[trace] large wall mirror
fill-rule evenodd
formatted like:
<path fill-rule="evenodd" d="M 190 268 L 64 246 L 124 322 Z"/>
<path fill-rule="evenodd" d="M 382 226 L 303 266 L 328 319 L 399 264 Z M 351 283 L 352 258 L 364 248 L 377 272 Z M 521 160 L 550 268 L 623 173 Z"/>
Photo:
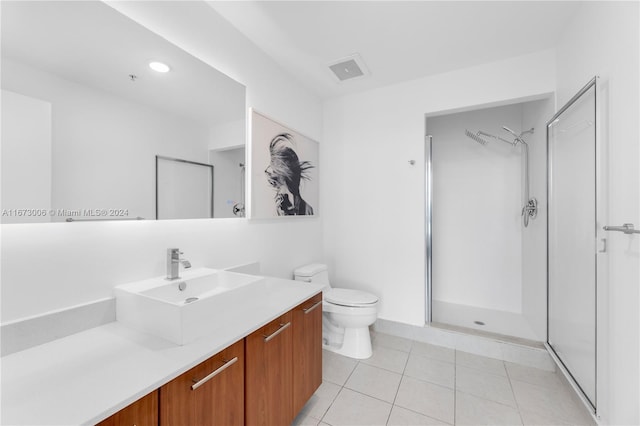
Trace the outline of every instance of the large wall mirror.
<path fill-rule="evenodd" d="M 245 143 L 245 87 L 101 2 L 41 2 L 3 1 L 1 5 L 2 153 L 2 223 L 12 223 L 175 218 L 176 208 L 165 216 L 157 199 L 163 190 L 172 191 L 173 198 L 188 205 L 196 197 L 202 197 L 207 185 L 191 182 L 199 172 L 190 170 L 190 165 L 208 164 L 213 166 L 213 183 L 204 195 L 210 197 L 201 213 L 186 212 L 183 217 L 237 217 L 243 214 Z M 157 157 L 177 159 L 183 162 L 158 178 Z M 154 60 L 170 67 L 168 72 L 154 71 L 148 64 Z"/>

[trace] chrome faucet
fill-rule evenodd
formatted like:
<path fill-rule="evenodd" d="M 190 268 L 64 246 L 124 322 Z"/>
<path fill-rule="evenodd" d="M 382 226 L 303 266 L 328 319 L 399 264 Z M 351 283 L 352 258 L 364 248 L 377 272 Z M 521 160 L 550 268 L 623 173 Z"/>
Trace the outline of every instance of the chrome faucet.
<path fill-rule="evenodd" d="M 180 278 L 179 273 L 179 268 L 181 263 L 185 268 L 190 268 L 191 266 L 190 262 L 185 259 L 180 259 L 180 257 L 183 253 L 177 248 L 168 248 L 167 251 L 167 273 L 166 280 L 175 280 Z"/>

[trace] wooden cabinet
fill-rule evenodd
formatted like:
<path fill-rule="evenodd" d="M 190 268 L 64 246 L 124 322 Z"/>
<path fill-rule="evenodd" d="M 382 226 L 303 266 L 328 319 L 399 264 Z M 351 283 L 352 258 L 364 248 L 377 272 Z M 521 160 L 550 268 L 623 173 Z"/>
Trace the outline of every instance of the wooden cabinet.
<path fill-rule="evenodd" d="M 156 390 L 121 410 L 98 424 L 98 426 L 158 426 L 158 391 Z"/>
<path fill-rule="evenodd" d="M 322 382 L 322 292 L 299 305 L 292 310 L 293 354 L 293 414 L 297 415 Z"/>
<path fill-rule="evenodd" d="M 213 425 L 228 426 L 244 424 L 244 342 L 240 341 L 183 374 L 160 388 L 160 425 L 164 426 L 185 425 Z"/>
<path fill-rule="evenodd" d="M 246 424 L 251 426 L 262 425 L 288 425 L 293 421 L 292 368 L 292 312 L 290 311 L 261 328 L 245 338 L 246 368 L 245 393 L 245 418 Z"/>
<path fill-rule="evenodd" d="M 149 426 L 181 426 L 204 425 L 208 426 L 261 425 L 274 426 L 289 425 L 322 382 L 322 294 L 320 293 L 227 348 L 100 423 L 99 426 L 121 426 L 126 425 Z"/>

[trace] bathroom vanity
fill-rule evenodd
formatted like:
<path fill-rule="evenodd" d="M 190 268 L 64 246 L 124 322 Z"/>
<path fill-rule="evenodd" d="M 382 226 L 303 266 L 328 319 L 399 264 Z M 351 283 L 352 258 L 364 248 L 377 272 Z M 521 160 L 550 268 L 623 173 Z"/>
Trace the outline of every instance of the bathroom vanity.
<path fill-rule="evenodd" d="M 204 424 L 210 425 L 289 424 L 320 384 L 322 379 L 322 295 L 320 286 L 275 278 L 265 278 L 264 284 L 269 291 L 257 297 L 246 296 L 242 306 L 227 306 L 224 324 L 218 324 L 210 334 L 184 345 L 176 344 L 117 322 L 111 323 L 6 356 L 2 361 L 2 424 L 20 424 L 181 425 Z"/>

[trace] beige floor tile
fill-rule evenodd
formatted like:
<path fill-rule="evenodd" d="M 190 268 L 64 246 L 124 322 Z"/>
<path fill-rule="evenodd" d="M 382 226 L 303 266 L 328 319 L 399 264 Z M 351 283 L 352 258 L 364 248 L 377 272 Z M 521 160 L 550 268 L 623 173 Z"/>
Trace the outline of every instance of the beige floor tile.
<path fill-rule="evenodd" d="M 372 344 L 374 349 L 381 346 L 405 352 L 410 352 L 413 343 L 412 340 L 387 334 L 372 332 Z"/>
<path fill-rule="evenodd" d="M 387 370 L 361 363 L 360 362 L 346 383 L 345 387 L 378 399 L 391 403 L 394 401 L 401 379 L 401 375 Z"/>
<path fill-rule="evenodd" d="M 568 426 L 573 424 L 566 422 L 556 419 L 546 413 L 536 412 L 528 410 L 520 410 L 521 417 L 525 426 Z"/>
<path fill-rule="evenodd" d="M 565 386 L 555 372 L 548 371 L 513 363 L 507 362 L 505 364 L 510 379 L 529 383 L 554 389 Z"/>
<path fill-rule="evenodd" d="M 291 424 L 291 426 L 316 426 L 319 424 L 320 420 L 312 417 L 305 413 L 301 411 Z"/>
<path fill-rule="evenodd" d="M 409 357 L 405 371 L 405 375 L 422 380 L 441 385 L 446 386 L 453 389 L 455 386 L 455 364 L 438 360 L 433 358 L 428 358 L 423 356 L 419 356 L 412 353 Z"/>
<path fill-rule="evenodd" d="M 346 381 L 355 368 L 358 363 L 357 360 L 339 355 L 329 351 L 323 350 L 323 381 L 327 381 L 342 386 Z"/>
<path fill-rule="evenodd" d="M 448 423 L 453 424 L 454 420 L 454 393 L 453 389 L 404 376 L 401 383 L 396 399 L 395 404 L 399 406 Z"/>
<path fill-rule="evenodd" d="M 456 390 L 462 392 L 517 408 L 515 398 L 508 377 L 489 373 L 477 369 L 461 366 L 456 367 Z"/>
<path fill-rule="evenodd" d="M 456 412 L 455 417 L 456 425 L 522 425 L 521 417 L 517 409 L 495 402 L 460 392 L 456 392 Z"/>
<path fill-rule="evenodd" d="M 432 425 L 445 426 L 449 425 L 449 424 L 439 420 L 431 418 L 407 409 L 394 405 L 391 412 L 387 426 L 430 426 Z"/>
<path fill-rule="evenodd" d="M 341 388 L 340 386 L 330 382 L 324 381 L 301 410 L 301 413 L 304 413 L 314 418 L 321 419 L 335 399 Z"/>
<path fill-rule="evenodd" d="M 372 355 L 369 359 L 363 360 L 361 362 L 369 365 L 385 369 L 397 373 L 403 373 L 409 354 L 406 352 L 395 350 L 381 346 L 376 348 Z"/>
<path fill-rule="evenodd" d="M 575 424 L 585 424 L 589 422 L 586 416 L 586 409 L 578 405 L 569 392 L 572 391 L 564 387 L 552 389 L 548 387 L 540 386 L 512 379 L 511 381 L 514 394 L 520 410 L 544 413 L 546 417 L 557 421 Z"/>
<path fill-rule="evenodd" d="M 456 365 L 458 365 L 478 369 L 490 373 L 507 376 L 506 370 L 503 361 L 498 359 L 490 358 L 466 352 L 456 351 Z"/>
<path fill-rule="evenodd" d="M 345 388 L 343 388 L 323 418 L 322 421 L 333 426 L 349 426 L 364 425 L 369 426 L 386 425 L 391 409 L 392 405 L 379 400 Z"/>
<path fill-rule="evenodd" d="M 432 345 L 427 343 L 421 342 L 414 342 L 411 351 L 412 354 L 418 355 L 446 362 L 455 363 L 455 351 L 456 350 L 440 346 Z"/>

